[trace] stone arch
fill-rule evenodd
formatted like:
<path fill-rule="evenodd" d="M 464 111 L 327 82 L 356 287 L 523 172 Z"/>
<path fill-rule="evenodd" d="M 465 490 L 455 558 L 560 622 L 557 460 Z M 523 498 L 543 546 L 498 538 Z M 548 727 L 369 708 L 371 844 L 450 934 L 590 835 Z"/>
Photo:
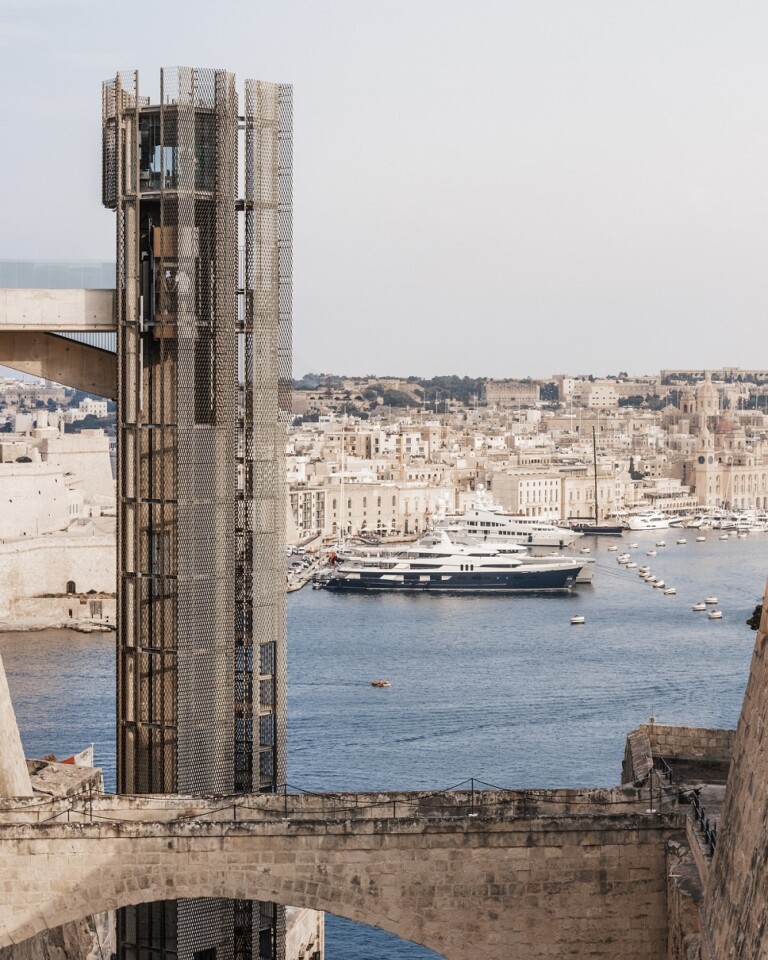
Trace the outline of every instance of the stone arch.
<path fill-rule="evenodd" d="M 229 855 L 216 862 L 213 842 L 209 855 L 201 857 L 199 844 L 180 844 L 190 848 L 186 854 L 164 856 L 155 852 L 141 868 L 120 854 L 122 845 L 119 840 L 112 844 L 112 855 L 88 858 L 87 873 L 73 868 L 70 857 L 60 858 L 69 863 L 61 875 L 72 878 L 73 872 L 82 874 L 80 882 L 70 884 L 64 894 L 35 908 L 22 928 L 9 931 L 16 942 L 92 914 L 158 900 L 219 898 L 268 901 L 284 905 L 322 910 L 353 921 L 379 927 L 402 938 L 423 945 L 443 956 L 460 960 L 473 954 L 469 939 L 461 951 L 446 952 L 446 931 L 455 942 L 456 930 L 451 931 L 451 911 L 436 911 L 436 919 L 426 924 L 418 906 L 406 907 L 413 899 L 413 892 L 399 903 L 389 902 L 376 896 L 354 866 L 328 868 L 319 881 L 316 871 L 265 869 L 264 865 L 247 862 L 249 858 Z M 9 943 L 0 922 L 0 946 Z"/>

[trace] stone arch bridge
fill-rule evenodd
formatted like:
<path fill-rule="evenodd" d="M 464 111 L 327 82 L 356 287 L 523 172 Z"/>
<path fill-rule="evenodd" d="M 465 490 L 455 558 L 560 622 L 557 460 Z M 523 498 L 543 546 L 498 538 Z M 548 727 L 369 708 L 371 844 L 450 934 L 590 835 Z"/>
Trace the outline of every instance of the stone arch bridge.
<path fill-rule="evenodd" d="M 439 794 L 256 795 L 227 798 L 97 796 L 0 801 L 0 946 L 12 944 L 85 915 L 152 900 L 207 897 L 258 899 L 325 910 L 356 921 L 376 925 L 435 950 L 450 960 L 579 957 L 662 958 L 666 952 L 666 841 L 685 829 L 679 812 L 648 814 L 648 790 L 627 787 L 610 790 L 492 791 Z"/>

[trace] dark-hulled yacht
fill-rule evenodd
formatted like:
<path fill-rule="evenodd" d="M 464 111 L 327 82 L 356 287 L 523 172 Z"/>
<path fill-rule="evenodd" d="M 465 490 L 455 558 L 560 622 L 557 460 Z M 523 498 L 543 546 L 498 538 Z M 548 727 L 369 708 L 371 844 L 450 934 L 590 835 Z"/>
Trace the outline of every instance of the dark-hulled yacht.
<path fill-rule="evenodd" d="M 571 589 L 583 564 L 575 559 L 545 558 L 528 558 L 524 561 L 513 554 L 502 554 L 492 546 L 477 541 L 455 542 L 442 530 L 424 539 L 411 546 L 381 550 L 375 553 L 364 553 L 344 558 L 335 566 L 322 584 L 326 589 L 342 591 L 403 591 L 497 593 L 536 592 L 565 592 Z"/>

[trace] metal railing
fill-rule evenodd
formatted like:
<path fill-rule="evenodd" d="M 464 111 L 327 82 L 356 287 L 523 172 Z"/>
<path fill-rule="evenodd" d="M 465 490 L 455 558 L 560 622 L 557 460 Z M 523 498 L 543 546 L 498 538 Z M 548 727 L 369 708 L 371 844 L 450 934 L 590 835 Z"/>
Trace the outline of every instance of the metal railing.
<path fill-rule="evenodd" d="M 694 820 L 698 825 L 709 848 L 710 855 L 714 855 L 717 842 L 717 825 L 709 819 L 701 802 L 698 790 L 693 790 L 688 793 L 693 811 Z M 671 769 L 663 756 L 653 756 L 653 767 L 659 776 L 665 779 L 670 786 L 676 783 Z"/>

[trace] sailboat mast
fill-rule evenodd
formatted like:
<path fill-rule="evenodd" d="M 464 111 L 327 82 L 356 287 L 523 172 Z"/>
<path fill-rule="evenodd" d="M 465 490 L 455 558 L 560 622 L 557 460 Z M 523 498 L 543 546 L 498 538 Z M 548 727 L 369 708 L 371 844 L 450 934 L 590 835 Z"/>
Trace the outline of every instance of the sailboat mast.
<path fill-rule="evenodd" d="M 595 525 L 599 524 L 598 495 L 597 459 L 596 444 L 596 433 L 594 425 L 592 428 L 593 440 L 593 456 L 594 478 L 594 490 L 595 498 L 594 496 L 595 508 Z"/>

